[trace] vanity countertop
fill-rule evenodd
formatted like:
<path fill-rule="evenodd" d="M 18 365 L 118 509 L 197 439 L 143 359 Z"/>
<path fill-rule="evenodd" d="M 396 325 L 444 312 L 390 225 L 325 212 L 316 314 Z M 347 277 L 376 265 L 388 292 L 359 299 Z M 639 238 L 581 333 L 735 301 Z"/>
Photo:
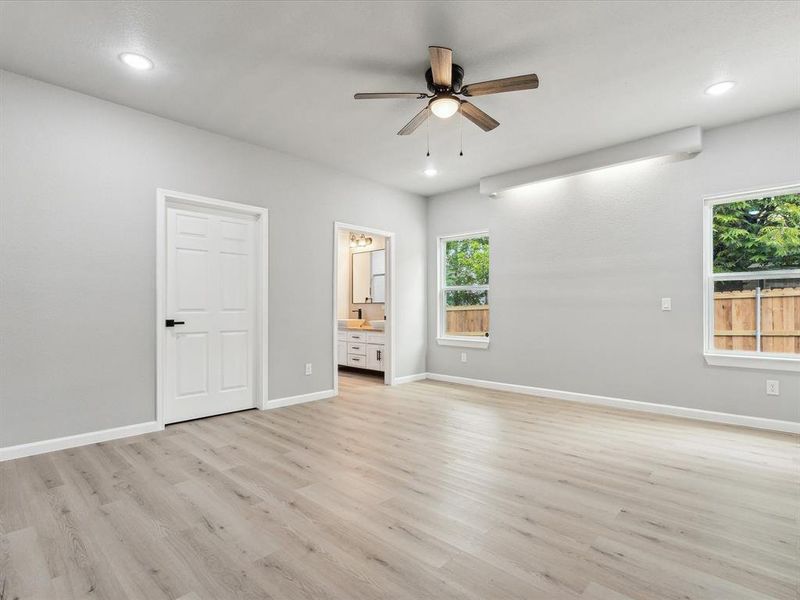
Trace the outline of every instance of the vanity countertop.
<path fill-rule="evenodd" d="M 339 328 L 340 330 L 349 331 L 365 331 L 385 333 L 385 329 L 379 329 L 368 326 L 364 327 L 347 327 Z"/>

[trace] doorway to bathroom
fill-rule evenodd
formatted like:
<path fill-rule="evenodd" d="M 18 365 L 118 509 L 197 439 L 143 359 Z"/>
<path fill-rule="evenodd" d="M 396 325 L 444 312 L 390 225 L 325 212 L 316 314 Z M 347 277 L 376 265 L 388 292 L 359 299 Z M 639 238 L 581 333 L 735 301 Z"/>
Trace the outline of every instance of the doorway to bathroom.
<path fill-rule="evenodd" d="M 395 286 L 393 285 L 395 238 L 394 233 L 364 226 L 338 222 L 334 226 L 333 363 L 333 388 L 338 394 L 340 373 L 347 376 L 349 381 L 357 381 L 365 385 L 372 383 L 392 385 L 394 369 L 393 311 Z"/>

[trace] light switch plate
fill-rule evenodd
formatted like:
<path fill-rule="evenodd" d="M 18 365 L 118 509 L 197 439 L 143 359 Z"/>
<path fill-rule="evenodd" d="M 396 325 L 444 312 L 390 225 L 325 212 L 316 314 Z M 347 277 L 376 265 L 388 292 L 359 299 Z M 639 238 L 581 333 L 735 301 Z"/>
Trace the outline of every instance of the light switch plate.
<path fill-rule="evenodd" d="M 661 307 L 662 311 L 671 311 L 671 298 L 667 297 L 663 297 L 661 300 Z"/>
<path fill-rule="evenodd" d="M 461 361 L 462 363 L 466 363 L 467 361 L 467 354 L 466 352 L 462 352 L 461 355 Z"/>
<path fill-rule="evenodd" d="M 312 363 L 306 363 L 305 366 L 305 375 L 311 375 L 312 373 Z"/>
<path fill-rule="evenodd" d="M 766 395 L 772 395 L 776 396 L 780 395 L 780 391 L 779 380 L 766 380 Z"/>

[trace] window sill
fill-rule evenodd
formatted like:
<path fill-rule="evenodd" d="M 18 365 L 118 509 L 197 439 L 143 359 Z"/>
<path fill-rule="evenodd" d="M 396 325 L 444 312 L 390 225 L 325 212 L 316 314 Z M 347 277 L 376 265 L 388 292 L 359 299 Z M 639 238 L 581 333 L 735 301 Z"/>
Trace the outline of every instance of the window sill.
<path fill-rule="evenodd" d="M 485 349 L 489 346 L 490 339 L 486 337 L 477 337 L 473 338 L 469 337 L 437 337 L 437 345 Z"/>
<path fill-rule="evenodd" d="M 707 364 L 714 366 L 734 367 L 756 369 L 785 371 L 800 372 L 800 357 L 794 358 L 790 356 L 778 355 L 758 355 L 750 354 L 718 353 L 705 352 L 704 356 Z"/>

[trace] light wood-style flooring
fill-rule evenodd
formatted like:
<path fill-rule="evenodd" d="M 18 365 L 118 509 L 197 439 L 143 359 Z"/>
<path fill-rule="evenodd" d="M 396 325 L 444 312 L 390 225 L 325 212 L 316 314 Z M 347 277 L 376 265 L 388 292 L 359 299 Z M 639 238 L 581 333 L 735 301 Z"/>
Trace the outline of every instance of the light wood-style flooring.
<path fill-rule="evenodd" d="M 264 412 L 250 411 L 175 425 L 158 433 L 0 463 L 0 595 L 1 599 L 224 600 L 244 598 L 373 600 L 396 599 L 767 600 L 800 598 L 800 471 L 798 437 L 635 413 L 427 381 L 388 388 L 343 372 L 338 398 Z"/>

